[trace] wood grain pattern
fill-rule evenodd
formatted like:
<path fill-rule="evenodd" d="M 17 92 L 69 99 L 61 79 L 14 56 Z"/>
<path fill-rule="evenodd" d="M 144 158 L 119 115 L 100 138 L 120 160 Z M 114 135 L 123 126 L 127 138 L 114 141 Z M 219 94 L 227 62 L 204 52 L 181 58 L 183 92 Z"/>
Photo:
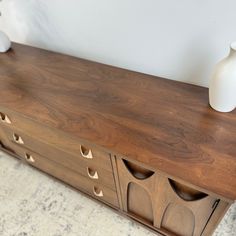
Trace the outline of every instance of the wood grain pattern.
<path fill-rule="evenodd" d="M 100 151 L 101 150 L 92 149 L 94 157 L 93 159 L 86 159 L 81 156 L 80 153 L 75 153 L 72 155 L 63 150 L 59 150 L 43 142 L 39 139 L 26 135 L 23 131 L 16 129 L 11 129 L 7 127 L 3 127 L 2 129 L 8 141 L 16 143 L 13 137 L 13 134 L 17 134 L 25 142 L 22 144 L 17 144 L 43 156 L 44 157 L 54 162 L 56 162 L 88 178 L 87 170 L 96 171 L 98 175 L 98 179 L 94 179 L 95 182 L 100 183 L 114 190 L 116 190 L 115 184 L 112 171 L 111 162 L 109 155 Z"/>
<path fill-rule="evenodd" d="M 4 112 L 8 114 L 13 123 L 7 125 L 6 123 L 0 124 L 0 128 L 5 129 L 15 130 L 15 132 L 24 135 L 25 143 L 29 145 L 29 147 L 44 156 L 50 157 L 56 155 L 57 151 L 58 150 L 64 153 L 65 152 L 71 156 L 66 160 L 59 160 L 65 162 L 69 162 L 70 164 L 77 159 L 87 160 L 88 162 L 96 164 L 97 167 L 103 168 L 112 172 L 112 167 L 109 153 L 103 150 L 96 145 L 92 143 L 82 140 L 74 136 L 72 136 L 67 133 L 61 131 L 41 124 L 33 121 L 22 116 L 9 110 L 4 108 Z M 85 158 L 81 155 L 81 145 L 87 149 L 92 150 L 93 159 L 89 159 Z M 9 136 L 13 137 L 11 134 Z M 48 150 L 43 150 L 46 148 Z"/>
<path fill-rule="evenodd" d="M 13 143 L 8 143 L 8 148 L 10 148 L 14 153 L 20 157 L 29 164 L 57 178 L 70 185 L 83 192 L 84 192 L 101 201 L 109 204 L 116 208 L 119 208 L 119 204 L 116 192 L 109 188 L 108 188 L 100 183 L 97 183 L 63 166 L 57 163 L 47 159 L 32 151 L 24 147 L 20 147 L 20 146 Z M 94 194 L 94 187 L 97 192 L 102 191 L 103 196 L 99 197 Z M 27 155 L 32 157 L 34 161 L 28 160 Z"/>
<path fill-rule="evenodd" d="M 158 202 L 154 205 L 154 210 L 157 214 L 155 225 L 160 228 L 168 231 L 173 233 L 177 235 L 188 236 L 190 235 L 195 236 L 201 235 L 202 232 L 210 217 L 214 210 L 217 206 L 219 199 L 215 199 L 214 197 L 206 195 L 200 198 L 195 194 L 192 197 L 191 201 L 181 198 L 172 188 L 169 182 L 169 179 L 165 177 L 159 176 L 159 182 L 157 191 L 159 192 L 158 198 Z M 183 191 L 187 190 L 183 187 Z M 192 194 L 192 191 L 188 193 Z"/>
<path fill-rule="evenodd" d="M 175 185 L 171 184 L 170 179 L 156 172 L 151 175 L 147 175 L 141 179 L 134 174 L 142 168 L 136 168 L 135 165 L 127 166 L 121 158 L 117 158 L 117 162 L 123 206 L 124 206 L 124 211 L 151 226 L 156 227 L 159 231 L 164 232 L 168 235 L 195 236 L 201 235 L 206 225 L 212 214 L 216 220 L 221 217 L 220 213 L 214 216 L 214 211 L 217 207 L 220 200 L 206 194 L 194 190 L 187 186 L 177 183 Z"/>
<path fill-rule="evenodd" d="M 60 130 L 94 143 L 115 153 L 124 155 L 131 159 L 139 162 L 155 170 L 160 170 L 189 182 L 195 185 L 213 192 L 230 200 L 236 200 L 236 111 L 227 114 L 219 113 L 211 109 L 208 104 L 208 92 L 205 88 L 167 80 L 92 62 L 17 44 L 13 44 L 12 49 L 7 53 L 0 55 L 0 91 L 1 95 L 0 110 L 6 108 L 15 111 L 43 124 Z"/>
<path fill-rule="evenodd" d="M 214 231 L 215 230 L 217 225 L 219 224 L 223 217 L 226 213 L 230 206 L 230 204 L 226 202 L 222 201 L 220 201 L 213 213 L 206 226 L 201 236 L 206 236 L 213 235 Z"/>

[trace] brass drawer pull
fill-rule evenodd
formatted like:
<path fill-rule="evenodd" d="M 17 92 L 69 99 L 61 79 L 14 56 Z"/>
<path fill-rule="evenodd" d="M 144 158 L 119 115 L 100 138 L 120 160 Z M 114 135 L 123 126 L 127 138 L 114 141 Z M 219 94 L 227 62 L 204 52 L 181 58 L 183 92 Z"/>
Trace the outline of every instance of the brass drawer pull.
<path fill-rule="evenodd" d="M 16 143 L 20 144 L 24 144 L 24 142 L 22 138 L 18 135 L 14 133 L 13 134 L 13 138 Z"/>
<path fill-rule="evenodd" d="M 81 145 L 80 146 L 80 152 L 83 157 L 88 159 L 92 159 L 93 157 L 93 155 L 91 149 L 88 149 Z"/>
<path fill-rule="evenodd" d="M 96 171 L 91 170 L 88 166 L 87 168 L 87 172 L 88 176 L 92 179 L 98 179 L 98 172 Z"/>
<path fill-rule="evenodd" d="M 8 116 L 3 113 L 0 112 L 0 120 L 4 123 L 12 124 L 11 123 L 11 121 Z"/>
<path fill-rule="evenodd" d="M 31 162 L 31 163 L 35 162 L 34 158 L 32 157 L 33 156 L 27 153 L 25 153 L 25 158 L 27 162 Z"/>
<path fill-rule="evenodd" d="M 99 197 L 103 197 L 104 195 L 103 196 L 103 192 L 101 189 L 98 193 L 97 191 L 99 190 L 94 186 L 93 188 L 93 192 L 95 196 Z"/>

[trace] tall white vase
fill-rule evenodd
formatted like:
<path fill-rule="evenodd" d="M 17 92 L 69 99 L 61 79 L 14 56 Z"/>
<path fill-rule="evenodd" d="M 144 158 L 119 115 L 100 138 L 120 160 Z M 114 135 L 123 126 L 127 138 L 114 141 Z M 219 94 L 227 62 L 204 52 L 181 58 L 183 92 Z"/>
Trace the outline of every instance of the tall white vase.
<path fill-rule="evenodd" d="M 236 105 L 236 42 L 235 42 L 231 44 L 230 51 L 229 55 L 217 64 L 210 82 L 209 93 L 209 100 L 211 107 L 218 111 L 223 112 L 229 112 L 235 109 Z"/>
<path fill-rule="evenodd" d="M 0 53 L 3 53 L 9 50 L 11 46 L 11 42 L 9 38 L 8 37 L 4 32 L 0 31 Z"/>

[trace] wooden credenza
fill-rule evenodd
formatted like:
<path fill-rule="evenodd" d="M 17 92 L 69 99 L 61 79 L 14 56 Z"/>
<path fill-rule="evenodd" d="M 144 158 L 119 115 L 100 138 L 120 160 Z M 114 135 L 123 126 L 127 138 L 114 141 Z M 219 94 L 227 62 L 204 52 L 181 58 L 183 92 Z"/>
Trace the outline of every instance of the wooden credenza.
<path fill-rule="evenodd" d="M 211 109 L 208 104 L 208 90 L 201 87 L 168 80 L 109 66 L 14 43 L 10 51 L 0 55 L 0 145 L 2 150 L 57 178 L 118 211 L 165 235 L 190 236 L 211 235 L 228 208 L 236 198 L 236 112 L 226 113 L 219 113 Z"/>

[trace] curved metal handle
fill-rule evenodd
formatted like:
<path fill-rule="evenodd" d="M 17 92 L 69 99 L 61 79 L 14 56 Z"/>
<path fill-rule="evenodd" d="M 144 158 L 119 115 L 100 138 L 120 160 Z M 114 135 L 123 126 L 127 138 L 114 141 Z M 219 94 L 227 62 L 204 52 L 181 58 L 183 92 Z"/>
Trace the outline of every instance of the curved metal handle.
<path fill-rule="evenodd" d="M 97 190 L 95 186 L 93 188 L 93 192 L 95 196 L 99 197 L 103 197 L 104 195 L 103 196 L 103 192 L 101 189 L 98 194 L 97 191 Z"/>
<path fill-rule="evenodd" d="M 92 179 L 98 179 L 99 177 L 98 176 L 98 172 L 96 171 L 92 171 L 88 166 L 87 168 L 87 172 L 88 176 Z M 94 172 L 94 174 L 91 173 Z"/>
<path fill-rule="evenodd" d="M 31 163 L 35 162 L 34 158 L 32 157 L 33 156 L 27 153 L 25 153 L 25 157 L 26 161 L 31 162 Z"/>
<path fill-rule="evenodd" d="M 24 142 L 22 138 L 18 135 L 14 133 L 13 134 L 13 138 L 16 143 L 20 144 L 24 144 Z"/>
<path fill-rule="evenodd" d="M 11 124 L 11 121 L 8 116 L 0 112 L 0 118 L 3 123 L 6 123 Z"/>
<path fill-rule="evenodd" d="M 80 146 L 80 152 L 83 157 L 88 159 L 92 159 L 93 157 L 93 155 L 91 150 L 90 148 L 87 152 L 85 149 L 81 144 Z M 86 152 L 88 153 L 85 153 Z"/>

